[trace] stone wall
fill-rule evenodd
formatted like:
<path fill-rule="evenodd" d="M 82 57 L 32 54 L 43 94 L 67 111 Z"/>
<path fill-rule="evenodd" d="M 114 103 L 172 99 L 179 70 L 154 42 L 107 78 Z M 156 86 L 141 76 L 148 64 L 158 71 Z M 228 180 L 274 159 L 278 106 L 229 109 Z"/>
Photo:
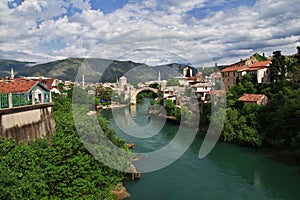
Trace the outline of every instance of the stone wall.
<path fill-rule="evenodd" d="M 14 138 L 17 143 L 21 141 L 27 142 L 35 140 L 44 136 L 47 134 L 54 134 L 55 124 L 52 106 L 53 106 L 53 103 L 44 103 L 40 104 L 25 106 L 4 109 L 0 109 L 0 136 L 4 138 Z"/>

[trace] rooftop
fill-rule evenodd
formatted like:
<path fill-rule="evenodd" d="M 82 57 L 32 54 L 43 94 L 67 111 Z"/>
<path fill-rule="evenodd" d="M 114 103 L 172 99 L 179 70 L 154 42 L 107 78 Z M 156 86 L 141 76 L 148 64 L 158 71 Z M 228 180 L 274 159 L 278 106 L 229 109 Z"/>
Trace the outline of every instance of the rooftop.
<path fill-rule="evenodd" d="M 264 96 L 264 94 L 246 94 L 242 95 L 239 99 L 240 101 L 249 102 L 256 102 Z"/>
<path fill-rule="evenodd" d="M 39 83 L 38 81 L 29 80 L 15 79 L 17 80 L 4 81 L 0 82 L 0 93 L 26 93 L 30 91 L 36 84 L 40 84 Z"/>
<path fill-rule="evenodd" d="M 268 60 L 266 61 L 262 61 L 253 63 L 250 67 L 252 68 L 253 67 L 268 67 L 270 65 L 271 61 L 272 60 Z"/>

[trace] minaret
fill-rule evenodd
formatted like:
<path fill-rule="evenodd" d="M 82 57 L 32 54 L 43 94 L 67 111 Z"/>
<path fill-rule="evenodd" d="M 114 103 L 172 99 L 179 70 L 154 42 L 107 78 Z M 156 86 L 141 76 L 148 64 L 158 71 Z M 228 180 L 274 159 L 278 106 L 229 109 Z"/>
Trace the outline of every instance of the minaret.
<path fill-rule="evenodd" d="M 13 79 L 14 79 L 14 71 L 12 67 L 11 69 L 10 78 Z"/>
<path fill-rule="evenodd" d="M 82 76 L 82 86 L 84 89 L 85 86 L 85 82 L 84 73 Z"/>
<path fill-rule="evenodd" d="M 160 86 L 161 82 L 161 75 L 159 70 L 158 77 L 158 83 Z"/>

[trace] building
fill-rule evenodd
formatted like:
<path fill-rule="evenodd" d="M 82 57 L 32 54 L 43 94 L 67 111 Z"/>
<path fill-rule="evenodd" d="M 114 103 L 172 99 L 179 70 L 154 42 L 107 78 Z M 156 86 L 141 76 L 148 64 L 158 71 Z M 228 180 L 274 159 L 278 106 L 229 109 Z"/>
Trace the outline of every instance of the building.
<path fill-rule="evenodd" d="M 240 101 L 244 102 L 245 106 L 247 104 L 255 104 L 263 106 L 267 106 L 269 100 L 268 100 L 267 96 L 266 96 L 263 94 L 246 94 L 242 95 L 239 99 L 239 101 Z"/>
<path fill-rule="evenodd" d="M 26 143 L 37 139 L 43 137 L 48 134 L 54 134 L 55 127 L 55 123 L 52 106 L 53 106 L 50 90 L 44 85 L 38 81 L 19 79 L 13 79 L 9 80 L 4 80 L 0 81 L 0 137 L 8 139 L 9 138 L 13 138 L 17 144 L 22 141 Z"/>
<path fill-rule="evenodd" d="M 163 96 L 164 105 L 167 100 L 171 100 L 176 104 L 178 105 L 179 104 L 178 99 L 178 97 L 183 96 L 183 95 L 185 91 L 185 87 L 175 86 L 168 86 L 170 87 L 166 87 L 162 90 Z"/>
<path fill-rule="evenodd" d="M 24 79 L 29 80 L 38 81 L 43 84 L 53 93 L 55 93 L 60 94 L 59 87 L 58 88 L 59 80 L 52 78 L 45 77 L 41 76 L 43 77 L 24 77 Z"/>
<path fill-rule="evenodd" d="M 271 63 L 271 60 L 257 62 L 259 61 L 248 59 L 246 59 L 248 60 L 241 60 L 241 61 L 231 65 L 221 70 L 222 78 L 224 85 L 225 90 L 227 90 L 232 87 L 236 85 L 243 76 L 247 74 L 255 76 L 257 80 L 257 83 L 265 83 L 269 82 L 269 67 Z"/>
<path fill-rule="evenodd" d="M 191 86 L 191 87 L 196 98 L 200 99 L 205 102 L 207 102 L 209 99 L 210 92 L 212 88 L 212 87 L 211 83 L 198 83 Z"/>
<path fill-rule="evenodd" d="M 125 76 L 121 76 L 123 77 L 120 77 L 117 81 L 113 90 L 119 95 L 123 94 L 124 96 L 124 100 L 130 99 L 131 95 L 135 90 L 135 89 L 131 84 L 127 83 L 127 78 Z"/>
<path fill-rule="evenodd" d="M 18 106 L 31 105 L 33 105 L 37 103 L 47 103 L 52 101 L 51 97 L 51 93 L 49 89 L 42 84 L 40 82 L 31 80 L 15 79 L 16 80 L 5 81 L 1 81 L 0 84 L 0 108 L 10 108 Z"/>
<path fill-rule="evenodd" d="M 254 75 L 257 79 L 257 83 L 266 83 L 270 81 L 269 78 L 269 73 L 270 75 L 269 69 L 271 62 L 271 60 L 266 60 L 268 61 L 263 61 L 254 63 L 246 70 L 246 74 Z"/>
<path fill-rule="evenodd" d="M 220 89 L 221 89 L 221 73 L 219 72 L 212 72 L 214 73 L 209 74 L 211 75 L 205 76 L 205 82 L 210 83 L 213 90 Z"/>
<path fill-rule="evenodd" d="M 247 69 L 250 64 L 249 61 L 245 60 L 242 60 L 229 66 L 221 70 L 222 78 L 224 85 L 225 90 L 227 90 L 232 87 L 235 86 L 240 77 L 244 76 L 243 75 L 243 71 Z"/>

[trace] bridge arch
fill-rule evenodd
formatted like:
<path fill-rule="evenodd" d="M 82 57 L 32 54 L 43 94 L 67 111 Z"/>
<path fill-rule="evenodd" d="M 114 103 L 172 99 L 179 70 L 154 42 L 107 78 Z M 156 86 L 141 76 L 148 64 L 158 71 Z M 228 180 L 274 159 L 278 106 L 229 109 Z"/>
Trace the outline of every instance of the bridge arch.
<path fill-rule="evenodd" d="M 144 87 L 140 88 L 134 91 L 131 95 L 130 100 L 130 104 L 136 104 L 136 98 L 139 93 L 143 91 L 151 91 L 157 94 L 158 96 L 158 89 L 153 88 L 149 87 Z"/>

